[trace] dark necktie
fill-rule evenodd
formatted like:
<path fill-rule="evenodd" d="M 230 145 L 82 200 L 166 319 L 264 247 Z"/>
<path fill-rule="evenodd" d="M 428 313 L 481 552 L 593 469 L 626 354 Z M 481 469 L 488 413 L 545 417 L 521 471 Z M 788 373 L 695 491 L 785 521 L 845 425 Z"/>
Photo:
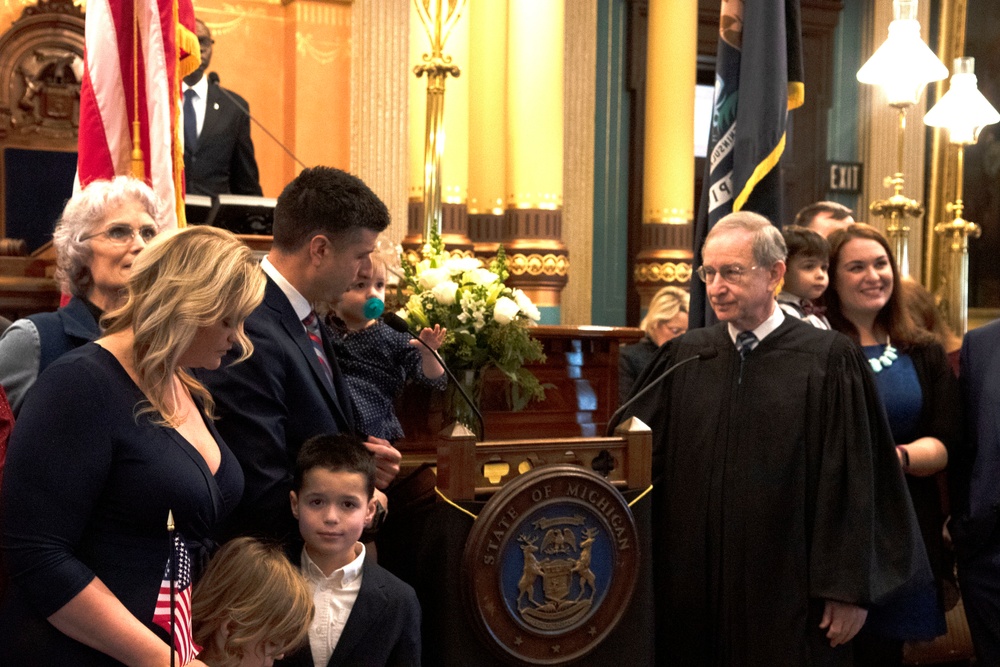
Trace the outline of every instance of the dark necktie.
<path fill-rule="evenodd" d="M 191 87 L 184 92 L 184 103 L 183 107 L 184 117 L 184 135 L 186 150 L 191 154 L 196 153 L 198 141 L 197 120 L 193 104 L 193 101 L 197 94 Z"/>
<path fill-rule="evenodd" d="M 736 339 L 736 346 L 740 354 L 741 359 L 745 359 L 751 351 L 757 341 L 757 338 L 752 331 L 746 331 L 739 333 Z"/>
<path fill-rule="evenodd" d="M 331 387 L 333 378 L 331 368 L 323 346 L 317 315 L 313 310 L 306 318 L 305 317 L 302 321 L 306 329 L 315 353 Z"/>

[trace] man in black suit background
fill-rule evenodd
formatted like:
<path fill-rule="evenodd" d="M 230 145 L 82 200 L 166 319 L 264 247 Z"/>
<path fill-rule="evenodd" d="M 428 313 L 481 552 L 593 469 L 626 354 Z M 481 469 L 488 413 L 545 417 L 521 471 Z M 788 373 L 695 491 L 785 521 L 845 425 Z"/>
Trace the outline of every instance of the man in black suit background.
<path fill-rule="evenodd" d="M 298 540 L 298 528 L 289 506 L 293 466 L 302 443 L 321 434 L 357 433 L 352 402 L 324 328 L 317 325 L 311 304 L 334 301 L 355 281 L 360 268 L 370 271 L 370 257 L 378 234 L 388 226 L 390 216 L 383 202 L 357 177 L 327 166 L 304 169 L 282 192 L 274 209 L 273 246 L 261 264 L 268 278 L 263 303 L 245 320 L 244 329 L 255 349 L 247 361 L 233 365 L 234 354 L 231 350 L 218 371 L 196 373 L 214 397 L 219 431 L 242 465 L 245 477 L 243 500 L 218 537 L 253 535 L 292 544 Z M 384 489 L 399 472 L 400 453 L 385 440 L 367 436 L 366 446 L 376 455 L 378 489 Z"/>
<path fill-rule="evenodd" d="M 201 63 L 199 68 L 184 78 L 184 119 L 185 141 L 184 161 L 187 189 L 187 193 L 211 196 L 226 193 L 262 196 L 250 129 L 249 107 L 246 101 L 231 91 L 223 91 L 214 72 L 206 78 L 205 73 L 211 61 L 213 45 L 210 29 L 201 20 L 196 19 L 196 31 L 201 51 Z"/>

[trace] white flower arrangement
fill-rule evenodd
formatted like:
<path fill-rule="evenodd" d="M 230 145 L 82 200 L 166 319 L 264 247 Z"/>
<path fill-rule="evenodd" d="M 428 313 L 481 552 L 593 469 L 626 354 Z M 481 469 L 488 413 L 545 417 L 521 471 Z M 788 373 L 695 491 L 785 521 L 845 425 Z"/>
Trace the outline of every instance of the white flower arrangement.
<path fill-rule="evenodd" d="M 541 318 L 538 309 L 523 291 L 505 286 L 508 273 L 504 249 L 500 247 L 496 258 L 487 269 L 475 258 L 449 256 L 439 235 L 434 234 L 430 243 L 424 245 L 421 260 L 413 263 L 401 255 L 403 278 L 399 285 L 401 309 L 397 315 L 406 320 L 414 333 L 437 324 L 449 331 L 439 352 L 453 370 L 481 370 L 487 367 L 496 367 L 510 379 L 511 407 L 521 409 L 532 399 L 544 399 L 544 389 L 532 373 L 523 367 L 524 363 L 544 360 L 541 343 L 530 336 L 530 326 Z"/>

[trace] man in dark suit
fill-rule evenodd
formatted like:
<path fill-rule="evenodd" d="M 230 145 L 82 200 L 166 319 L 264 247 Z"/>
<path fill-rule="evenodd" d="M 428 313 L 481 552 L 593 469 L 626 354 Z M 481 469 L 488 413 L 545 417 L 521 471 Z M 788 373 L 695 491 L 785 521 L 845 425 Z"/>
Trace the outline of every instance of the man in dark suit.
<path fill-rule="evenodd" d="M 288 542 L 297 541 L 298 530 L 288 504 L 293 465 L 302 442 L 318 434 L 357 433 L 352 404 L 326 331 L 316 323 L 311 304 L 332 301 L 348 289 L 360 269 L 370 270 L 370 256 L 378 234 L 390 223 L 386 206 L 359 178 L 333 168 L 317 167 L 304 170 L 282 191 L 274 211 L 273 246 L 261 265 L 268 277 L 263 303 L 245 320 L 245 331 L 255 347 L 250 359 L 234 365 L 232 351 L 218 371 L 197 373 L 215 399 L 218 429 L 242 465 L 245 477 L 244 497 L 220 536 L 253 535 Z M 378 488 L 385 488 L 399 471 L 400 453 L 386 441 L 369 436 L 366 445 L 376 454 Z"/>
<path fill-rule="evenodd" d="M 250 130 L 249 106 L 245 100 L 231 91 L 223 90 L 218 82 L 218 76 L 213 73 L 206 78 L 205 73 L 211 61 L 214 42 L 206 25 L 199 18 L 196 22 L 196 31 L 201 51 L 201 63 L 199 68 L 184 78 L 184 120 L 185 140 L 184 165 L 188 193 L 211 196 L 226 193 L 260 196 L 262 193 Z"/>
<path fill-rule="evenodd" d="M 963 447 L 953 454 L 950 463 L 953 519 L 950 527 L 958 559 L 958 572 L 964 605 L 979 665 L 1000 665 L 1000 482 L 1000 392 L 1000 319 L 968 333 L 963 341 L 960 362 L 963 403 L 966 413 L 966 436 Z"/>

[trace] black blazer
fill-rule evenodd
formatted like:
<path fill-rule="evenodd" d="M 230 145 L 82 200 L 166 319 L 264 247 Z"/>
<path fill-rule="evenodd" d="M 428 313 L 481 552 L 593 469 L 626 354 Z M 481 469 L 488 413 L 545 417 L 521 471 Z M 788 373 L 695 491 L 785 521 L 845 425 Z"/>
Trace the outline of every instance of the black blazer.
<path fill-rule="evenodd" d="M 262 192 L 259 182 L 259 174 L 250 132 L 249 106 L 243 98 L 229 91 L 242 105 L 242 109 L 221 90 L 219 85 L 210 83 L 208 87 L 205 117 L 195 153 L 190 152 L 189 147 L 185 146 L 184 159 L 187 192 L 202 195 L 213 195 L 228 193 L 260 196 Z"/>
<path fill-rule="evenodd" d="M 245 331 L 255 347 L 252 356 L 243 363 L 233 364 L 235 354 L 231 351 L 217 371 L 196 370 L 196 375 L 208 388 L 216 403 L 217 427 L 241 463 L 246 479 L 244 495 L 239 507 L 223 527 L 222 536 L 255 535 L 285 542 L 298 540 L 298 528 L 290 509 L 289 500 L 294 462 L 302 443 L 313 435 L 355 432 L 353 408 L 333 350 L 324 332 L 323 342 L 334 376 L 332 387 L 328 382 L 303 325 L 282 290 L 268 276 L 263 303 L 245 320 Z"/>
<path fill-rule="evenodd" d="M 341 636 L 326 667 L 420 666 L 421 662 L 421 639 L 420 634 L 421 610 L 414 589 L 372 561 L 370 551 L 364 560 L 362 585 Z M 301 649 L 284 659 L 275 662 L 275 667 L 315 667 L 308 641 Z"/>

